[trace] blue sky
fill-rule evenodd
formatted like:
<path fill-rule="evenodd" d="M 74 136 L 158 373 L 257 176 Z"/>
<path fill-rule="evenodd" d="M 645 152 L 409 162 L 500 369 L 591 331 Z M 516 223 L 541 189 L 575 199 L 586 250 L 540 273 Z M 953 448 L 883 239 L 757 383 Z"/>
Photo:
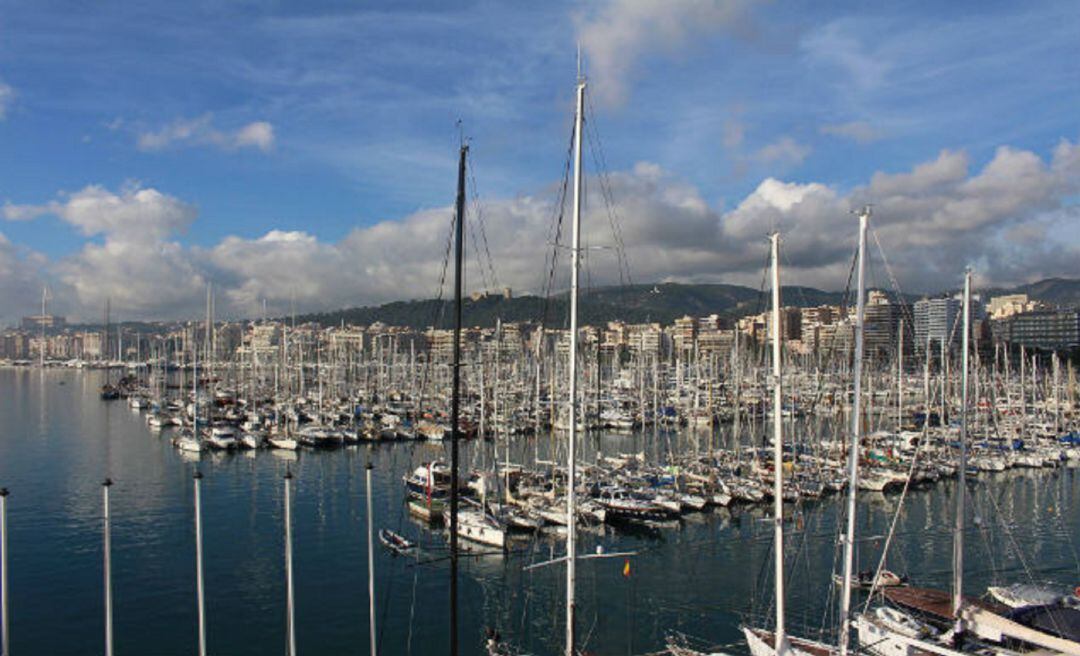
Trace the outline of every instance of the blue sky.
<path fill-rule="evenodd" d="M 446 208 L 453 199 L 458 118 L 471 141 L 477 190 L 490 211 L 495 242 L 528 235 L 528 208 L 540 215 L 562 173 L 570 125 L 577 42 L 583 46 L 593 124 L 611 173 L 629 232 L 649 237 L 649 224 L 676 221 L 682 208 L 700 212 L 674 228 L 717 239 L 715 247 L 684 252 L 688 243 L 633 244 L 631 266 L 640 279 L 750 280 L 756 276 L 735 253 L 740 222 L 768 179 L 792 186 L 793 203 L 769 201 L 773 226 L 795 221 L 797 235 L 831 226 L 808 208 L 817 193 L 838 207 L 856 198 L 875 201 L 874 175 L 915 174 L 946 151 L 964 154 L 964 169 L 937 205 L 911 209 L 927 188 L 904 189 L 899 207 L 926 215 L 882 217 L 896 232 L 897 259 L 918 245 L 903 238 L 935 212 L 964 205 L 981 171 L 1006 149 L 1038 158 L 1046 176 L 1001 203 L 1005 189 L 992 189 L 992 222 L 952 223 L 932 239 L 952 243 L 962 229 L 977 229 L 983 250 L 945 251 L 937 276 L 974 262 L 995 282 L 1071 273 L 1077 230 L 1047 257 L 1046 230 L 1077 225 L 1074 153 L 1054 150 L 1080 139 L 1080 6 L 1073 2 L 829 3 L 608 0 L 593 2 L 354 2 L 28 3 L 0 1 L 0 200 L 6 207 L 0 242 L 12 272 L 0 286 L 5 304 L 23 305 L 48 283 L 60 307 L 77 316 L 101 302 L 91 279 L 135 315 L 180 315 L 194 306 L 194 290 L 209 280 L 222 288 L 237 315 L 250 311 L 255 298 L 299 298 L 302 306 L 321 307 L 426 295 L 437 281 L 406 283 L 394 266 L 414 266 L 411 258 L 375 262 L 381 250 L 419 248 L 406 227 Z M 167 229 L 134 234 L 163 214 L 153 206 L 122 225 L 65 213 L 87 188 L 97 189 L 101 212 L 121 211 L 139 189 L 155 191 L 180 212 Z M 814 235 L 792 243 L 793 272 L 800 282 L 840 288 L 830 262 Z M 507 281 L 527 290 L 544 253 L 533 244 L 537 260 L 493 254 Z M 152 281 L 191 276 L 163 306 L 153 288 L 107 290 L 127 275 Z M 373 262 L 335 284 L 320 279 L 320 260 Z M 911 288 L 930 287 L 922 262 L 912 264 Z M 303 284 L 267 274 L 292 261 Z M 1017 229 L 1033 244 L 1022 254 L 1013 253 Z M 161 262 L 130 257 L 133 250 L 159 252 Z M 422 262 L 442 258 L 437 248 L 415 255 Z M 1007 251 L 1015 267 L 995 263 Z M 1024 165 L 1017 155 L 999 168 Z"/>

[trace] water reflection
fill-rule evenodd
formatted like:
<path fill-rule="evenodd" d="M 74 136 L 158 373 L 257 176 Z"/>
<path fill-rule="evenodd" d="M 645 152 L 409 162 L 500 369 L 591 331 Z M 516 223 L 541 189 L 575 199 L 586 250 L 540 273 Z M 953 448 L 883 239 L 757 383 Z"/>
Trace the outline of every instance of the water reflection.
<path fill-rule="evenodd" d="M 442 654 L 447 633 L 447 552 L 442 531 L 412 520 L 404 507 L 401 475 L 422 461 L 446 456 L 446 444 L 361 445 L 340 450 L 190 456 L 169 445 L 170 431 L 151 432 L 138 412 L 99 400 L 100 372 L 0 370 L 0 484 L 10 487 L 14 652 L 82 655 L 101 641 L 100 482 L 113 476 L 114 556 L 117 648 L 128 653 L 187 654 L 194 650 L 195 634 L 192 472 L 202 470 L 210 650 L 217 653 L 260 654 L 280 648 L 284 640 L 282 477 L 288 468 L 297 475 L 294 501 L 298 639 L 304 654 L 334 654 L 366 646 L 366 557 L 363 468 L 372 461 L 376 526 L 390 528 L 421 544 L 416 559 L 375 554 L 381 646 L 396 653 Z M 771 605 L 771 538 L 765 506 L 757 506 L 691 515 L 669 530 L 623 533 L 604 527 L 582 532 L 580 550 L 637 551 L 626 577 L 623 559 L 583 561 L 579 568 L 579 631 L 597 651 L 640 653 L 659 648 L 670 631 L 682 631 L 718 645 L 736 640 L 739 617 L 751 613 L 767 614 Z M 985 474 L 971 487 L 973 525 L 968 542 L 969 590 L 978 593 L 988 584 L 1021 581 L 1028 574 L 1070 586 L 1079 580 L 1080 488 L 1076 469 Z M 564 587 L 562 567 L 524 568 L 562 554 L 563 540 L 558 534 L 517 541 L 509 555 L 469 555 L 462 563 L 463 653 L 480 653 L 484 626 L 494 626 L 522 650 L 542 654 L 561 650 Z M 831 583 L 841 499 L 792 505 L 787 544 L 791 623 L 805 635 L 830 627 L 835 614 L 835 588 Z M 950 532 L 956 482 L 910 491 L 900 514 L 888 566 L 926 585 L 947 585 L 952 544 Z M 605 454 L 645 452 L 652 460 L 732 442 L 730 427 L 716 431 L 631 433 L 585 438 L 581 452 L 586 462 Z M 859 567 L 875 565 L 897 506 L 898 495 L 865 495 L 859 507 Z M 562 456 L 562 442 L 545 436 L 513 441 L 508 452 L 490 443 L 465 445 L 462 461 L 481 467 L 495 459 L 519 463 Z M 830 422 L 797 424 L 801 440 L 832 429 Z M 757 427 L 743 425 L 747 441 L 760 439 Z"/>

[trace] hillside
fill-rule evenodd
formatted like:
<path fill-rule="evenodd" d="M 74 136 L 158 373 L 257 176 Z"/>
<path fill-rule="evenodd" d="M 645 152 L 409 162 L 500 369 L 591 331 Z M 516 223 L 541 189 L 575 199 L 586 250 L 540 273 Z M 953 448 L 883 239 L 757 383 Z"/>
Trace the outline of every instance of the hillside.
<path fill-rule="evenodd" d="M 769 300 L 768 295 L 750 287 L 726 284 L 698 284 L 661 283 L 639 285 L 604 287 L 583 292 L 579 307 L 581 324 L 600 325 L 615 319 L 632 323 L 655 322 L 665 325 L 684 315 L 705 316 L 713 314 L 734 318 L 767 310 Z M 296 316 L 297 323 L 313 321 L 328 326 L 342 323 L 364 325 L 381 322 L 391 325 L 425 328 L 434 325 L 445 328 L 452 327 L 453 301 L 427 300 L 397 301 L 377 306 L 358 307 Z M 546 318 L 547 326 L 564 327 L 568 320 L 567 294 L 563 292 L 548 300 L 529 295 L 508 299 L 496 295 L 464 302 L 464 322 L 466 326 L 493 326 L 498 319 L 507 322 L 538 321 Z M 985 288 L 977 290 L 984 299 L 1006 294 L 1022 293 L 1056 307 L 1069 308 L 1080 307 L 1080 280 L 1053 278 L 1011 288 Z M 791 286 L 782 288 L 784 305 L 802 307 L 844 303 L 844 293 L 824 291 L 809 287 Z M 122 322 L 126 328 L 143 332 L 156 330 L 173 322 Z M 93 324 L 73 325 L 71 329 L 92 329 L 101 327 Z M 908 302 L 918 301 L 919 295 L 906 295 Z"/>
<path fill-rule="evenodd" d="M 754 289 L 737 285 L 664 283 L 655 285 L 639 285 L 599 288 L 583 294 L 579 306 L 582 325 L 595 325 L 618 319 L 632 323 L 651 322 L 667 324 L 684 315 L 701 316 L 716 314 L 730 317 L 763 311 L 769 299 Z M 298 317 L 297 321 L 316 321 L 326 326 L 344 323 L 369 324 L 379 321 L 389 324 L 422 328 L 434 325 L 441 327 L 452 326 L 452 301 L 423 300 L 387 303 L 381 306 L 353 308 Z M 549 326 L 564 327 L 568 316 L 567 294 L 563 293 L 549 300 L 534 296 L 524 296 L 508 299 L 492 296 L 475 300 L 467 299 L 462 310 L 466 326 L 492 326 L 497 319 L 509 322 L 546 320 Z M 784 305 L 808 306 L 842 302 L 842 294 L 803 287 L 783 287 Z"/>
<path fill-rule="evenodd" d="M 599 288 L 583 293 L 579 307 L 582 325 L 595 325 L 618 319 L 631 323 L 657 322 L 665 325 L 684 315 L 701 316 L 716 314 L 731 318 L 765 311 L 768 303 L 768 296 L 750 287 L 727 284 L 696 284 L 663 283 Z M 367 325 L 379 321 L 389 324 L 422 328 L 434 325 L 447 328 L 452 325 L 452 301 L 421 300 L 392 302 L 384 305 L 346 309 L 297 317 L 300 321 L 314 321 L 327 325 L 350 323 Z M 563 293 L 548 300 L 533 295 L 508 299 L 493 296 L 465 302 L 463 312 L 465 326 L 492 326 L 498 318 L 505 322 L 536 321 L 546 318 L 548 326 L 565 327 L 568 313 L 567 294 Z M 1053 278 L 1012 288 L 988 289 L 980 290 L 984 298 L 1003 294 L 1020 293 L 1057 307 L 1080 307 L 1080 280 Z M 804 307 L 844 302 L 844 294 L 797 286 L 782 287 L 784 305 Z M 909 303 L 917 300 L 919 295 L 907 295 Z"/>

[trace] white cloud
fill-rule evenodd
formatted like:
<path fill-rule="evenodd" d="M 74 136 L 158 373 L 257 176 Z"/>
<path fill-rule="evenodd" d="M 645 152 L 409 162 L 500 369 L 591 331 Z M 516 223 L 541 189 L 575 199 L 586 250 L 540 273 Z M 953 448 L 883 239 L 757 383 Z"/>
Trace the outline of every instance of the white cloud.
<path fill-rule="evenodd" d="M 41 205 L 14 205 L 7 202 L 2 210 L 7 220 L 30 220 L 44 214 L 53 214 L 75 227 L 83 234 L 89 236 L 104 234 L 110 239 L 151 242 L 170 234 L 184 230 L 195 219 L 196 213 L 194 207 L 154 189 L 142 188 L 131 182 L 115 194 L 98 185 L 90 185 L 77 192 L 60 194 L 60 199 Z"/>
<path fill-rule="evenodd" d="M 275 144 L 275 135 L 273 127 L 270 123 L 263 121 L 252 122 L 232 131 L 222 131 L 214 127 L 212 115 L 208 113 L 198 117 L 189 119 L 178 119 L 156 130 L 147 130 L 136 133 L 136 145 L 140 150 L 154 151 L 177 145 L 208 145 L 226 149 L 255 148 L 267 153 Z"/>
<path fill-rule="evenodd" d="M 788 136 L 784 136 L 775 141 L 764 146 L 754 153 L 753 158 L 759 162 L 764 164 L 784 166 L 795 166 L 802 163 L 809 155 L 812 150 L 810 146 L 800 143 Z"/>
<path fill-rule="evenodd" d="M 880 132 L 868 123 L 861 121 L 855 121 L 844 123 L 823 125 L 818 130 L 822 134 L 840 137 L 852 140 L 861 144 L 869 143 L 878 140 L 882 136 Z"/>
<path fill-rule="evenodd" d="M 768 177 L 727 212 L 708 204 L 698 189 L 648 162 L 610 174 L 609 181 L 634 280 L 723 281 L 759 285 L 769 231 L 782 231 L 786 282 L 832 289 L 842 288 L 847 279 L 857 226 L 850 209 L 873 202 L 875 211 L 872 227 L 887 253 L 893 271 L 907 290 L 935 290 L 954 285 L 965 265 L 974 264 L 985 279 L 1002 284 L 1055 275 L 1074 275 L 1080 244 L 1068 234 L 1079 212 L 1072 199 L 1080 192 L 1080 145 L 1063 140 L 1048 158 L 1013 148 L 1000 148 L 991 160 L 974 172 L 967 154 L 947 150 L 903 173 L 878 173 L 846 194 L 816 182 L 796 183 Z M 183 246 L 177 238 L 196 218 L 193 205 L 154 189 L 129 187 L 113 192 L 95 185 L 40 205 L 5 205 L 5 213 L 24 219 L 49 211 L 93 239 L 77 252 L 51 263 L 0 239 L 0 275 L 8 272 L 0 286 L 0 301 L 8 307 L 29 307 L 48 277 L 59 309 L 75 316 L 96 317 L 106 298 L 127 317 L 188 317 L 200 313 L 207 280 L 220 290 L 218 306 L 224 316 L 257 315 L 265 299 L 273 312 L 285 312 L 293 301 L 301 312 L 436 295 L 453 211 L 449 205 L 356 229 L 337 242 L 326 242 L 307 232 L 272 230 L 257 238 L 230 236 L 207 248 Z M 522 292 L 542 290 L 552 234 L 552 192 L 484 202 L 484 230 L 500 284 Z M 613 246 L 615 241 L 606 207 L 595 193 L 583 219 L 583 242 L 589 246 Z M 592 285 L 618 283 L 621 269 L 612 249 L 586 250 L 586 269 Z M 466 232 L 469 290 L 495 286 L 477 264 L 479 227 Z M 555 287 L 566 286 L 565 256 L 561 254 Z M 871 257 L 878 281 L 887 280 L 876 251 Z"/>
<path fill-rule="evenodd" d="M 55 278 L 56 300 L 83 316 L 94 316 L 108 297 L 120 311 L 129 315 L 148 316 L 174 314 L 173 309 L 189 310 L 188 302 L 204 283 L 191 251 L 172 239 L 195 220 L 197 213 L 194 207 L 174 197 L 152 189 L 130 184 L 115 193 L 97 185 L 90 185 L 74 193 L 61 193 L 58 199 L 41 205 L 4 205 L 5 217 L 27 220 L 46 214 L 54 215 L 87 236 L 101 238 L 86 243 L 81 250 L 52 264 L 48 273 Z"/>
<path fill-rule="evenodd" d="M 237 147 L 254 147 L 264 151 L 270 150 L 274 146 L 275 136 L 273 127 L 269 122 L 263 121 L 258 121 L 249 124 L 238 130 L 235 135 L 235 143 Z"/>
<path fill-rule="evenodd" d="M 6 118 L 8 110 L 14 101 L 15 93 L 14 89 L 9 85 L 0 80 L 0 120 L 4 120 Z"/>
<path fill-rule="evenodd" d="M 607 0 L 590 6 L 587 12 L 576 17 L 578 37 L 585 50 L 587 73 L 595 81 L 594 94 L 603 101 L 615 104 L 625 100 L 629 80 L 634 74 L 638 60 L 654 53 L 672 53 L 697 38 L 723 30 L 738 32 L 745 29 L 749 21 L 749 8 L 755 3 L 751 0 L 680 0 L 673 2 L 658 0 Z"/>
<path fill-rule="evenodd" d="M 0 232 L 0 322 L 11 321 L 28 312 L 20 312 L 20 310 L 33 308 L 39 300 L 44 279 L 41 270 L 45 263 L 45 258 L 39 254 L 20 247 L 9 240 L 4 234 Z"/>

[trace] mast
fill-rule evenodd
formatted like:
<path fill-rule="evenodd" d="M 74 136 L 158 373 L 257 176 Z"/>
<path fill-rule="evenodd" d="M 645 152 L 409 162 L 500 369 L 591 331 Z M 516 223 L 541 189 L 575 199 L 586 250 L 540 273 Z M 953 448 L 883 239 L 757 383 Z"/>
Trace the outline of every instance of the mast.
<path fill-rule="evenodd" d="M 898 418 L 897 429 L 898 432 L 903 429 L 903 390 L 904 356 L 904 321 L 902 317 L 899 322 L 897 358 L 897 376 L 898 394 L 897 405 L 898 411 L 897 420 Z"/>
<path fill-rule="evenodd" d="M 841 630 L 839 638 L 839 654 L 843 656 L 847 655 L 850 629 L 851 579 L 853 571 L 857 484 L 858 480 L 859 448 L 861 433 L 861 394 L 863 362 L 865 301 L 864 296 L 866 229 L 872 211 L 866 206 L 859 214 L 858 260 L 853 385 L 854 390 L 848 459 L 848 493 L 846 531 L 843 539 L 844 553 L 841 605 L 840 613 L 841 621 Z"/>
<path fill-rule="evenodd" d="M 369 460 L 365 467 L 367 531 L 367 558 L 368 580 L 369 612 L 369 636 L 370 656 L 377 656 L 377 642 L 375 604 L 374 573 L 373 523 L 372 502 L 372 488 L 371 481 L 373 465 Z"/>
<path fill-rule="evenodd" d="M 954 535 L 953 568 L 953 592 L 952 607 L 954 615 L 959 616 L 962 600 L 963 572 L 963 534 L 965 514 L 966 472 L 966 457 L 968 394 L 970 317 L 971 272 L 967 269 L 964 279 L 963 302 L 962 358 L 961 423 L 957 501 Z"/>
<path fill-rule="evenodd" d="M 774 649 L 776 656 L 785 656 L 788 650 L 784 622 L 785 618 L 784 571 L 783 553 L 784 549 L 783 514 L 783 457 L 781 353 L 780 311 L 779 232 L 771 234 L 772 284 L 772 313 L 771 318 L 772 336 L 773 418 L 773 456 L 774 478 L 773 484 L 774 510 L 774 559 L 775 609 Z"/>
<path fill-rule="evenodd" d="M 465 181 L 468 146 L 463 143 L 460 148 L 456 204 L 455 230 L 455 319 L 453 341 L 453 374 L 451 408 L 451 470 L 450 517 L 450 656 L 458 656 L 458 502 L 460 391 L 463 267 L 465 204 Z"/>
<path fill-rule="evenodd" d="M 42 297 L 42 307 L 40 325 L 40 332 L 39 355 L 40 367 L 43 369 L 45 365 L 45 353 L 46 349 L 45 328 L 47 309 L 47 300 L 48 290 L 47 286 L 43 286 Z"/>
<path fill-rule="evenodd" d="M 582 196 L 582 132 L 584 105 L 585 81 L 580 72 L 577 84 L 574 140 L 573 225 L 572 229 L 571 272 L 569 370 L 569 423 L 567 481 L 567 505 L 566 630 L 565 652 L 567 656 L 575 656 L 575 634 L 574 630 L 575 610 L 576 545 L 576 448 L 578 412 L 577 379 L 578 315 L 580 232 Z"/>

